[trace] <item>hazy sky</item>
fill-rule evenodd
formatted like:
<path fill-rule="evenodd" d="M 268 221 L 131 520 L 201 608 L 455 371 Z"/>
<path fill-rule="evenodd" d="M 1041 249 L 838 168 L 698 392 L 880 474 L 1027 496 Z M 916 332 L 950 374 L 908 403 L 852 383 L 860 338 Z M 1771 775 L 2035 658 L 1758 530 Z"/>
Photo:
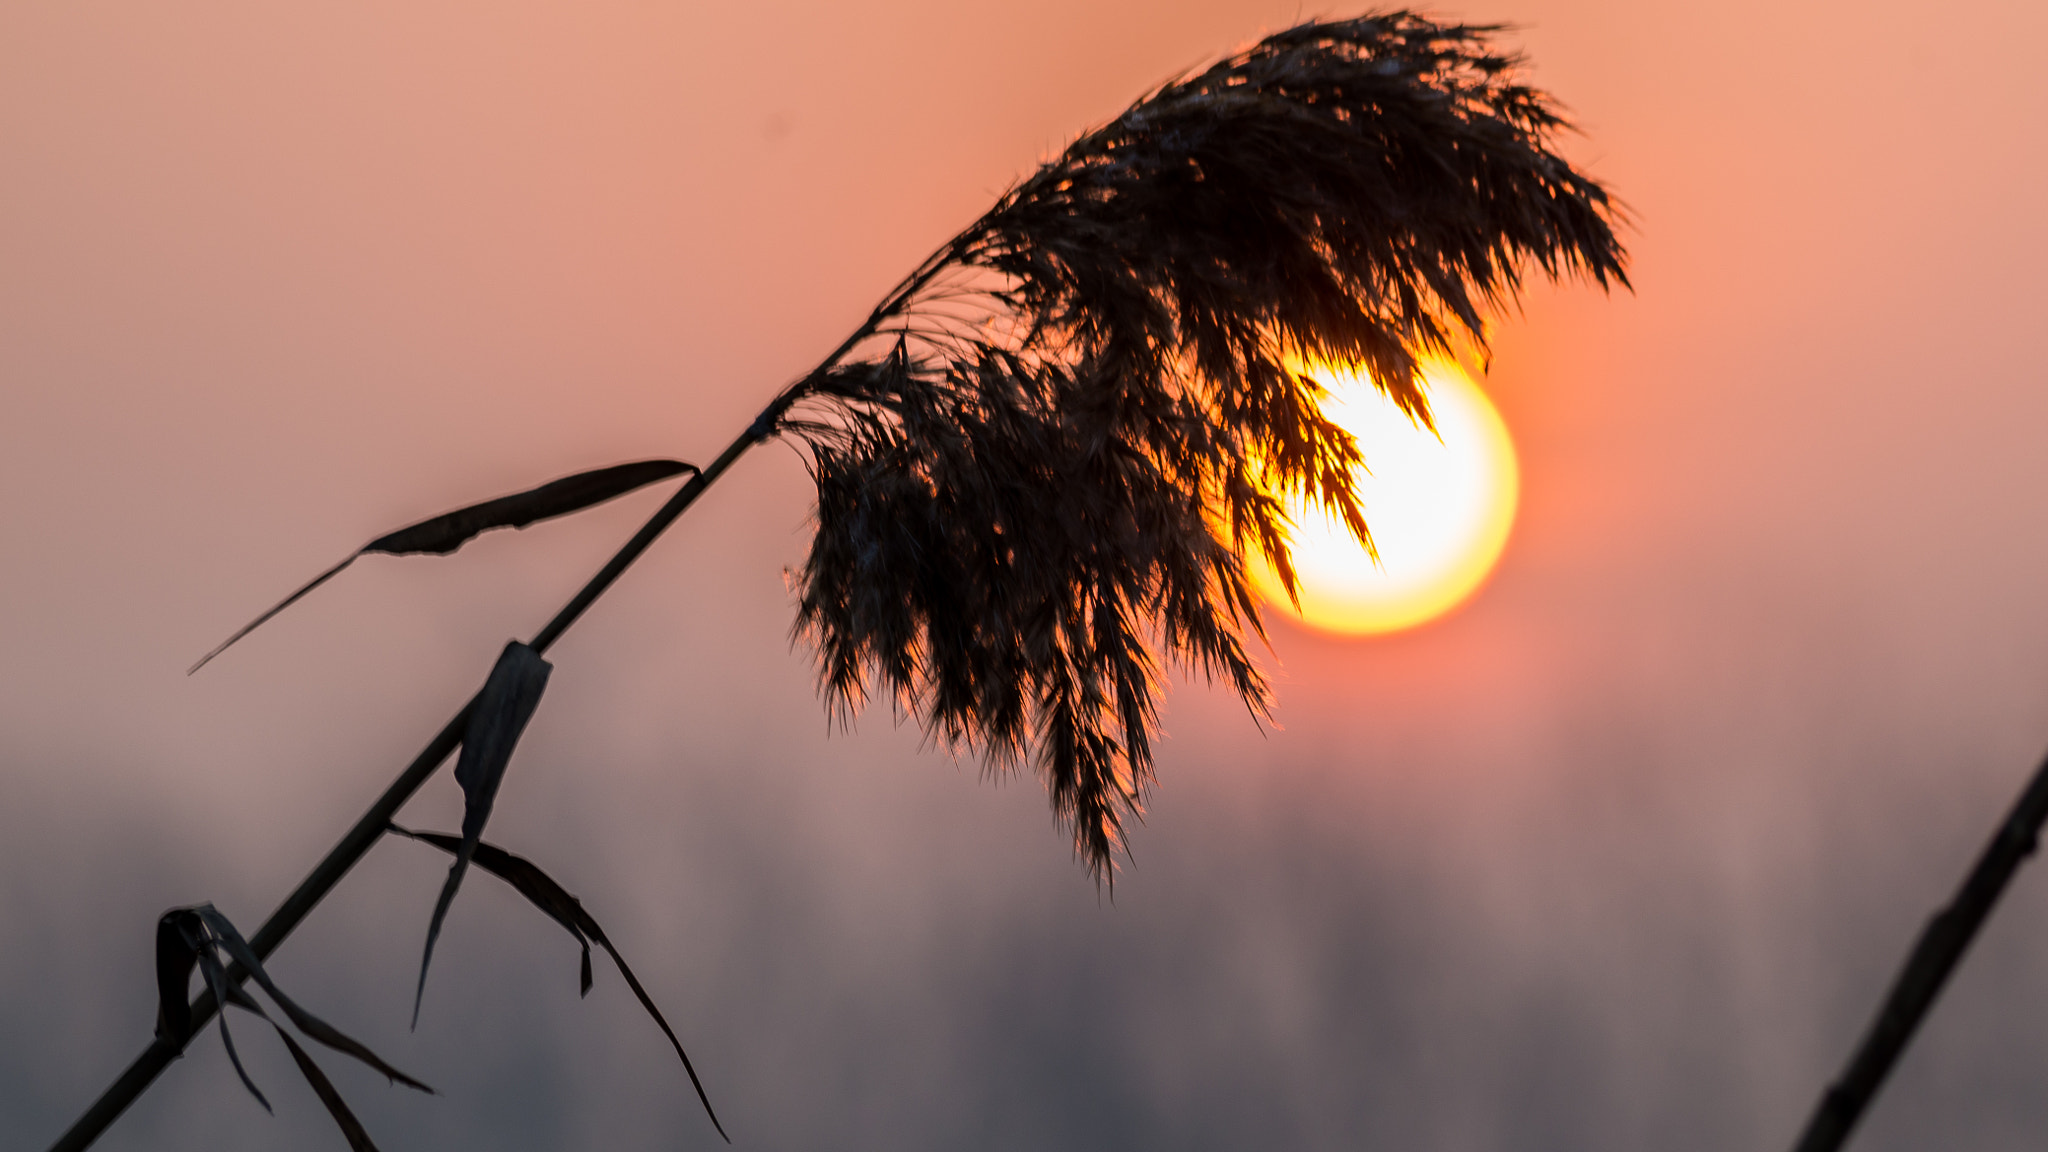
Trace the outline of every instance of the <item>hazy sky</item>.
<path fill-rule="evenodd" d="M 2048 6 L 2001 0 L 1946 18 L 1919 4 L 1493 0 L 1439 14 L 1500 21 L 1585 129 L 1568 150 L 1631 206 L 1634 295 L 1541 287 L 1499 325 L 1489 389 L 1521 448 L 1524 510 L 1497 577 L 1463 612 L 1408 636 L 1355 642 L 1275 628 L 1280 728 L 1261 732 L 1226 692 L 1180 683 L 1170 697 L 1158 792 L 1111 903 L 1072 860 L 1030 778 L 990 782 L 875 711 L 852 733 L 828 733 L 781 575 L 805 547 L 806 476 L 785 447 L 749 455 L 556 651 L 553 684 L 499 798 L 491 838 L 550 867 L 606 925 L 686 1041 L 742 1149 L 1405 1149 L 1540 1152 L 1787 1147 L 1929 911 L 1946 895 L 2048 742 L 2048 374 L 2036 352 L 2044 295 Z M 251 930 L 480 680 L 507 637 L 529 635 L 660 497 L 481 542 L 450 561 L 371 559 L 190 680 L 182 669 L 255 610 L 384 529 L 573 470 L 651 455 L 704 460 L 855 325 L 880 293 L 1034 163 L 1159 80 L 1308 14 L 1287 3 L 806 4 L 11 2 L 0 6 L 0 1144 L 40 1148 L 147 1043 L 154 916 L 205 899 Z M 425 847 L 382 844 L 275 958 L 285 988 L 443 1092 L 426 1099 L 325 1062 L 384 1149 L 716 1147 L 663 1041 L 601 958 L 591 997 L 576 1000 L 574 944 L 486 876 L 470 879 L 448 922 L 417 1034 L 405 1031 L 418 948 L 445 865 Z M 1864 1149 L 2035 1148 L 2048 1121 L 2048 881 L 2025 872 L 1858 1140 Z M 201 1040 L 102 1141 L 107 1150 L 341 1147 L 276 1041 L 241 1018 L 237 1035 L 278 1116 L 245 1097 L 213 1036 Z M 419 825 L 454 827 L 460 798 L 444 776 L 407 813 Z"/>

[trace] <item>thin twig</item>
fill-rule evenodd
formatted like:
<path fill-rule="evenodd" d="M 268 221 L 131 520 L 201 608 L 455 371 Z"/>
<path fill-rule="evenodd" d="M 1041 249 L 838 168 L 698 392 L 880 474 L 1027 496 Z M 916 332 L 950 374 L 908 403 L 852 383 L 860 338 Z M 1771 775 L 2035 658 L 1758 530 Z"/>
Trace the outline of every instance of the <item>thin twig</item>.
<path fill-rule="evenodd" d="M 440 731 L 383 794 L 253 935 L 249 944 L 260 960 L 268 957 L 383 834 L 395 814 L 457 748 L 466 725 L 473 698 Z M 530 646 L 544 652 L 745 450 L 761 440 L 758 420 L 700 474 L 692 477 L 538 633 Z M 155 1079 L 182 1051 L 183 1043 L 158 1037 L 51 1148 L 51 1152 L 78 1152 L 88 1147 Z M 219 1008 L 210 990 L 193 1001 L 190 1036 L 196 1035 Z M 230 968 L 229 977 L 238 986 L 250 975 L 238 965 Z"/>
<path fill-rule="evenodd" d="M 1796 1147 L 1796 1152 L 1834 1152 L 1843 1147 L 1862 1114 L 1866 1111 L 2020 865 L 2035 851 L 2044 821 L 2048 821 L 2048 760 L 2044 760 L 1984 849 L 1952 901 L 1929 921 L 1866 1035 L 1838 1080 L 1826 1090 Z"/>
<path fill-rule="evenodd" d="M 944 267 L 951 245 L 939 249 L 894 288 L 863 324 L 812 371 L 782 391 L 718 457 L 679 489 L 534 637 L 529 646 L 544 654 L 683 512 L 749 448 L 773 435 L 783 414 L 858 345 L 871 337 Z M 266 959 L 375 843 L 406 802 L 458 747 L 475 699 L 470 699 L 251 937 L 250 944 L 259 959 Z M 219 1008 L 209 989 L 194 999 L 186 1042 L 157 1037 L 50 1148 L 50 1152 L 83 1152 L 157 1077 Z M 250 974 L 239 965 L 231 965 L 227 976 L 238 988 Z"/>
<path fill-rule="evenodd" d="M 781 431 L 804 437 L 820 498 L 812 554 L 799 578 L 799 634 L 817 641 L 826 695 L 851 708 L 875 681 L 918 709 L 927 733 L 1008 764 L 1033 751 L 1056 812 L 1074 831 L 1076 849 L 1104 883 L 1150 776 L 1161 658 L 1226 678 L 1257 715 L 1269 702 L 1267 683 L 1244 649 L 1245 629 L 1261 628 L 1239 553 L 1257 545 L 1292 587 L 1285 514 L 1261 474 L 1333 508 L 1369 547 L 1365 518 L 1349 480 L 1359 455 L 1351 436 L 1314 409 L 1321 390 L 1285 362 L 1289 352 L 1365 366 L 1396 401 L 1426 419 L 1415 358 L 1463 329 L 1484 343 L 1480 309 L 1512 300 L 1527 266 L 1626 287 L 1618 204 L 1547 148 L 1565 122 L 1541 92 L 1513 80 L 1514 59 L 1489 49 L 1490 26 L 1440 25 L 1395 11 L 1348 21 L 1306 23 L 1152 92 L 1115 121 L 1081 137 L 916 267 L 818 367 L 786 388 L 718 459 L 687 483 L 530 643 L 544 652 L 742 452 Z M 266 957 L 375 842 L 389 820 L 460 742 L 471 703 L 436 738 L 254 937 L 255 952 Z M 82 1149 L 168 1064 L 182 1042 L 154 1044 L 56 1148 Z M 1207 502 L 1221 494 L 1230 541 L 1217 539 Z M 826 411 L 786 417 L 807 396 Z M 204 1023 L 216 1005 L 202 995 L 192 1016 Z"/>

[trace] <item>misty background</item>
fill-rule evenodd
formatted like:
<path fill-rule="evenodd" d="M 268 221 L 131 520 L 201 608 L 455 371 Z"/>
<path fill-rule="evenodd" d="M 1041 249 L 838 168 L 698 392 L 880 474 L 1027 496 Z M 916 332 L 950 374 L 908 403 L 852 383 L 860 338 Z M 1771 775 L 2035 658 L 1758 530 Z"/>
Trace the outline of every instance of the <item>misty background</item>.
<path fill-rule="evenodd" d="M 1261 730 L 1226 691 L 1176 684 L 1150 810 L 1111 900 L 1086 879 L 1028 775 L 993 782 L 872 707 L 852 732 L 829 732 L 781 573 L 803 556 L 809 481 L 786 447 L 750 453 L 555 650 L 552 687 L 507 776 L 489 838 L 540 863 L 585 900 L 675 1024 L 739 1148 L 1674 1150 L 1788 1147 L 1918 933 L 2048 745 L 2048 371 L 2040 363 L 2048 9 L 2002 0 L 1947 18 L 1901 3 L 1488 3 L 1434 14 L 1500 21 L 1586 132 L 1567 149 L 1631 206 L 1634 295 L 1538 286 L 1498 327 L 1488 388 L 1522 452 L 1523 512 L 1494 581 L 1457 615 L 1396 638 L 1342 641 L 1273 622 L 1279 727 Z M 886 288 L 1038 160 L 1165 78 L 1312 13 L 1281 3 L 366 3 L 135 5 L 15 0 L 0 10 L 0 1145 L 43 1147 L 143 1048 L 153 1023 L 152 922 L 166 906 L 210 900 L 250 932 L 480 681 L 506 638 L 530 635 L 662 498 L 646 492 L 573 520 L 488 536 L 449 560 L 368 558 L 190 680 L 184 667 L 259 609 L 380 531 L 569 472 L 648 455 L 708 460 L 782 384 L 830 350 Z M 718 1147 L 664 1041 L 604 960 L 579 1003 L 574 942 L 490 877 L 471 877 L 448 919 L 416 1034 L 405 1031 L 419 949 L 446 859 L 424 845 L 382 843 L 272 960 L 284 989 L 443 1093 L 427 1099 L 332 1058 L 327 1070 L 384 1149 Z M 2024 871 L 1856 1139 L 1859 1149 L 2036 1148 L 2048 1119 L 2048 880 Z M 237 1014 L 243 1056 L 279 1111 L 265 1117 L 207 1034 L 102 1139 L 103 1149 L 340 1148 L 340 1138 L 268 1030 Z M 444 774 L 406 812 L 413 827 L 455 828 L 460 794 Z"/>

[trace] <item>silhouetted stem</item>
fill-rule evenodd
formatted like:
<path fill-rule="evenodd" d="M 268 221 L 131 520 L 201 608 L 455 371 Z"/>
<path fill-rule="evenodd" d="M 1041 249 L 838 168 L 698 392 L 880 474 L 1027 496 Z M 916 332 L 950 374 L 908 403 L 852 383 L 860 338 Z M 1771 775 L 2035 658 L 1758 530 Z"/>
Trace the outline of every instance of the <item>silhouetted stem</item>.
<path fill-rule="evenodd" d="M 2043 762 L 1987 845 L 1950 904 L 1938 912 L 1927 925 L 1862 1042 L 1840 1078 L 1825 1092 L 1796 1147 L 1796 1152 L 1835 1152 L 1842 1147 L 1875 1096 L 2019 866 L 2035 851 L 2044 821 L 2048 821 L 2048 761 Z"/>
<path fill-rule="evenodd" d="M 703 492 L 750 447 L 772 436 L 779 418 L 848 354 L 879 331 L 958 254 L 952 242 L 937 249 L 895 287 L 848 338 L 806 376 L 780 393 L 719 457 L 691 478 L 536 635 L 529 645 L 543 654 Z M 259 959 L 265 959 L 380 838 L 401 807 L 459 746 L 474 700 L 473 696 L 249 940 Z M 49 1152 L 81 1152 L 136 1099 L 218 1010 L 213 994 L 207 990 L 193 1001 L 191 1033 L 176 1041 L 158 1037 L 54 1145 Z M 230 966 L 228 976 L 238 986 L 249 974 L 238 965 Z"/>
<path fill-rule="evenodd" d="M 402 806 L 459 746 L 475 697 L 471 698 L 249 940 L 258 959 L 266 959 L 379 839 Z M 686 509 L 749 448 L 772 434 L 774 422 L 799 392 L 794 387 L 783 394 L 709 466 L 686 482 L 536 635 L 529 646 L 544 653 Z M 193 1001 L 190 1032 L 183 1039 L 157 1038 L 51 1148 L 51 1152 L 79 1152 L 89 1146 L 158 1076 L 219 1009 L 212 991 L 204 991 Z M 227 974 L 238 985 L 247 979 L 248 972 L 235 964 Z"/>

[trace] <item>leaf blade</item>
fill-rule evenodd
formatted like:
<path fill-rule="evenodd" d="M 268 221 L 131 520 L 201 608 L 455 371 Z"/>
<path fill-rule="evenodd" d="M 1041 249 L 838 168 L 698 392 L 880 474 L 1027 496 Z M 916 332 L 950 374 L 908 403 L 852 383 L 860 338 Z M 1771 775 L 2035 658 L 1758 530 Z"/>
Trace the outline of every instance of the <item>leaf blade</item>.
<path fill-rule="evenodd" d="M 367 1047 L 297 1004 L 275 984 L 254 952 L 228 919 L 209 904 L 197 910 L 229 956 L 243 966 L 293 1023 L 310 1037 L 328 1047 L 353 1057 L 385 1075 L 388 1079 L 430 1094 L 435 1094 L 431 1087 L 388 1064 Z"/>
<path fill-rule="evenodd" d="M 380 536 L 278 602 L 216 646 L 187 670 L 187 676 L 195 673 L 241 639 L 337 575 L 364 553 L 447 555 L 478 535 L 500 527 L 523 528 L 529 524 L 577 512 L 682 473 L 701 473 L 695 465 L 668 459 L 653 459 L 606 467 L 563 477 L 531 489 L 460 508 Z"/>
<path fill-rule="evenodd" d="M 326 1075 L 298 1043 L 281 1027 L 273 1024 L 303 1075 L 345 1136 L 353 1152 L 380 1152 Z"/>
<path fill-rule="evenodd" d="M 531 647 L 519 641 L 508 642 L 472 709 L 454 774 L 465 795 L 463 836 L 433 912 L 424 949 L 412 1021 L 416 1028 L 428 970 L 438 935 L 490 814 L 497 791 L 517 742 L 537 707 L 553 667 Z"/>
<path fill-rule="evenodd" d="M 180 917 L 191 914 L 185 909 L 174 909 L 163 913 L 158 922 L 155 948 L 156 974 L 159 999 L 156 1035 L 181 1047 L 189 1040 L 192 1029 L 190 1005 L 186 990 L 198 958 L 180 927 Z"/>
<path fill-rule="evenodd" d="M 694 1066 L 670 1025 L 614 945 L 580 901 L 532 861 L 480 840 L 472 849 L 475 865 L 502 878 L 574 936 L 583 947 L 582 990 L 586 994 L 590 986 L 589 945 L 593 940 L 606 950 L 637 999 L 668 1039 L 679 1058 L 704 1109 L 722 1138 L 731 1142 L 713 1108 Z M 455 855 L 460 851 L 463 839 L 443 833 L 413 831 L 392 823 L 390 830 Z"/>
<path fill-rule="evenodd" d="M 187 670 L 187 677 L 194 674 L 241 639 L 349 567 L 360 554 L 359 550 L 302 586 L 235 632 L 204 655 Z"/>
<path fill-rule="evenodd" d="M 209 904 L 193 908 L 179 909 L 166 914 L 166 919 L 177 915 L 177 930 L 195 960 L 208 987 L 213 991 L 218 1007 L 216 1015 L 224 1047 L 234 1069 L 245 1087 L 268 1113 L 274 1115 L 274 1110 L 265 1096 L 256 1086 L 241 1062 L 226 1021 L 226 1007 L 230 1002 L 262 1016 L 262 1009 L 238 987 L 228 980 L 209 939 L 205 922 L 198 912 Z"/>
<path fill-rule="evenodd" d="M 473 851 L 473 861 L 479 867 L 501 878 L 573 936 L 581 947 L 582 957 L 580 977 L 581 993 L 586 995 L 592 983 L 589 963 L 590 941 L 577 923 L 581 910 L 578 901 L 531 862 L 486 842 L 479 841 Z M 459 853 L 462 838 L 444 833 L 414 831 L 393 823 L 389 827 L 392 832 L 440 849 L 452 855 Z"/>
<path fill-rule="evenodd" d="M 363 547 L 359 552 L 380 552 L 388 554 L 450 554 L 481 533 L 503 527 L 517 528 L 586 509 L 663 479 L 698 470 L 693 464 L 662 459 L 634 462 L 578 473 L 517 493 L 488 500 L 436 516 L 379 537 Z"/>
<path fill-rule="evenodd" d="M 731 1143 L 708 1100 L 708 1096 L 688 1056 L 675 1033 L 616 948 L 602 933 L 594 921 L 586 916 L 586 929 L 611 957 L 631 990 L 647 1013 L 651 1016 L 667 1038 L 678 1056 L 707 1114 L 722 1138 Z"/>

